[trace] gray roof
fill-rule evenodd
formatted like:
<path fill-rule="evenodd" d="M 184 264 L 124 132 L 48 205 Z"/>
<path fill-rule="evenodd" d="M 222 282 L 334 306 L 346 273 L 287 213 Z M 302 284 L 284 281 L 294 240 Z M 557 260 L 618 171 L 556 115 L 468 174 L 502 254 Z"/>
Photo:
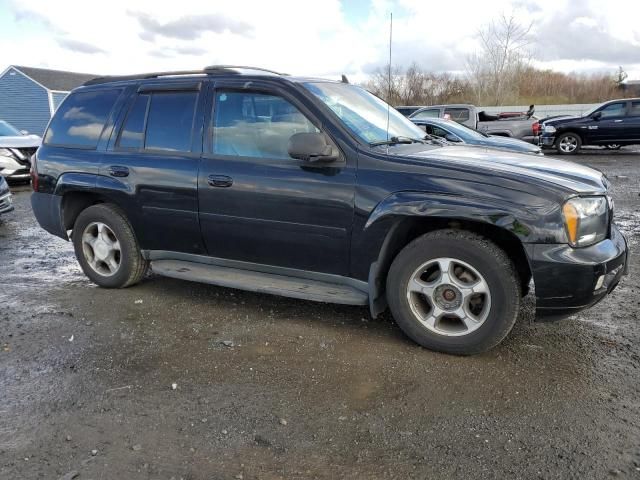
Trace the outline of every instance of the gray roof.
<path fill-rule="evenodd" d="M 64 71 L 47 69 L 13 65 L 13 67 L 50 90 L 66 91 L 70 91 L 91 79 L 98 77 L 99 75 Z"/>

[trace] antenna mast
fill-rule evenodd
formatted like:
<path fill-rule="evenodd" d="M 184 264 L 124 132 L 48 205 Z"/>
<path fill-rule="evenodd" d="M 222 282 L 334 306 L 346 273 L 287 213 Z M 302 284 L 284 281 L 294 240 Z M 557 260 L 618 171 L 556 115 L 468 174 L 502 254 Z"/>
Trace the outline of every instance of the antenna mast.
<path fill-rule="evenodd" d="M 391 11 L 390 16 L 389 43 L 389 52 L 388 75 L 388 82 L 387 115 L 387 136 L 386 140 L 389 141 L 390 114 L 390 107 L 392 87 L 391 86 L 391 73 L 392 51 L 392 35 L 393 15 Z M 387 142 L 387 154 L 389 146 Z"/>

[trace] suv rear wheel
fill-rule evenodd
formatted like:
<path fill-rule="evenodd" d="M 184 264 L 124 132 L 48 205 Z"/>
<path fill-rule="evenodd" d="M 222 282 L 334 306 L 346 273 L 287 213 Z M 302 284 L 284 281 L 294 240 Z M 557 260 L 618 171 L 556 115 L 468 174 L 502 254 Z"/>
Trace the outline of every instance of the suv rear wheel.
<path fill-rule="evenodd" d="M 148 263 L 142 256 L 132 228 L 123 212 L 116 205 L 104 204 L 98 204 L 87 208 L 80 213 L 74 225 L 72 237 L 76 257 L 84 272 L 93 282 L 102 287 L 111 288 L 124 288 L 139 282 L 143 277 L 148 267 Z"/>
<path fill-rule="evenodd" d="M 577 153 L 580 149 L 582 145 L 582 141 L 580 136 L 575 133 L 569 132 L 559 136 L 556 142 L 556 148 L 559 154 L 573 154 Z"/>
<path fill-rule="evenodd" d="M 421 236 L 409 244 L 397 255 L 390 268 L 386 288 L 389 305 L 396 322 L 409 337 L 426 348 L 453 354 L 466 355 L 483 352 L 500 343 L 511 330 L 518 315 L 521 295 L 520 284 L 515 268 L 506 253 L 485 238 L 469 232 L 454 230 L 441 230 Z"/>

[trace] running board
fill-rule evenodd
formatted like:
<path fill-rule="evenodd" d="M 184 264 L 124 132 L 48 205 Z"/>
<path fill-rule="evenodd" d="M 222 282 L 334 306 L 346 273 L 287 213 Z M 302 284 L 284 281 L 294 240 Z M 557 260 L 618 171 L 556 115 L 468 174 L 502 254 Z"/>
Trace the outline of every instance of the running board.
<path fill-rule="evenodd" d="M 366 293 L 350 285 L 325 282 L 321 280 L 296 277 L 250 270 L 178 260 L 152 260 L 151 266 L 154 273 L 173 278 L 204 283 L 262 293 L 277 295 L 320 302 L 354 305 L 368 305 L 368 297 Z"/>

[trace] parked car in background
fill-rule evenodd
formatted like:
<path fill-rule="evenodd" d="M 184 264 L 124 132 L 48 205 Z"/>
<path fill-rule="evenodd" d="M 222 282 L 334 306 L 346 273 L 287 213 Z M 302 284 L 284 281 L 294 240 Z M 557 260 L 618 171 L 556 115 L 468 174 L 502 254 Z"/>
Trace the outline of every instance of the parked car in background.
<path fill-rule="evenodd" d="M 31 135 L 24 131 L 20 131 L 7 122 L 0 120 L 0 176 L 12 180 L 29 180 L 30 176 L 31 158 L 35 153 L 41 142 L 41 138 L 37 135 Z"/>
<path fill-rule="evenodd" d="M 529 154 L 542 155 L 542 151 L 539 146 L 517 139 L 499 136 L 489 135 L 483 132 L 478 131 L 452 120 L 437 118 L 432 118 L 420 120 L 410 119 L 417 125 L 424 130 L 429 135 L 445 139 L 449 142 L 457 144 L 465 144 Z"/>
<path fill-rule="evenodd" d="M 0 214 L 6 213 L 13 210 L 12 195 L 9 189 L 9 187 L 4 177 L 0 176 Z"/>
<path fill-rule="evenodd" d="M 408 117 L 415 112 L 420 109 L 424 107 L 422 106 L 398 106 L 394 108 L 399 112 L 406 117 Z"/>
<path fill-rule="evenodd" d="M 490 115 L 477 109 L 474 105 L 464 104 L 453 104 L 451 105 L 439 105 L 424 107 L 414 112 L 409 117 L 412 121 L 433 118 L 447 118 L 472 128 L 488 134 L 515 138 L 532 143 L 538 143 L 538 120 L 534 115 L 532 109 L 530 115 L 525 114 L 515 117 L 501 118 L 497 115 Z"/>
<path fill-rule="evenodd" d="M 612 149 L 618 149 L 622 146 L 627 145 L 640 144 L 640 98 L 633 98 L 607 101 L 581 116 L 575 117 L 565 116 L 541 120 L 541 132 L 540 142 L 542 146 L 555 148 L 558 153 L 568 155 L 578 153 L 583 145 L 597 145 Z"/>
<path fill-rule="evenodd" d="M 608 181 L 600 171 L 569 162 L 483 148 L 445 145 L 427 140 L 422 130 L 380 99 L 356 85 L 320 79 L 300 78 L 244 67 L 214 66 L 203 70 L 98 78 L 71 92 L 55 112 L 34 162 L 31 203 L 36 219 L 45 230 L 66 240 L 71 239 L 80 267 L 92 281 L 105 288 L 125 288 L 142 280 L 149 266 L 158 275 L 323 302 L 368 306 L 374 318 L 389 307 L 398 325 L 412 339 L 424 347 L 456 354 L 475 354 L 500 343 L 513 327 L 532 279 L 534 283 L 538 316 L 570 315 L 595 304 L 613 290 L 627 270 L 627 242 L 615 225 Z"/>

